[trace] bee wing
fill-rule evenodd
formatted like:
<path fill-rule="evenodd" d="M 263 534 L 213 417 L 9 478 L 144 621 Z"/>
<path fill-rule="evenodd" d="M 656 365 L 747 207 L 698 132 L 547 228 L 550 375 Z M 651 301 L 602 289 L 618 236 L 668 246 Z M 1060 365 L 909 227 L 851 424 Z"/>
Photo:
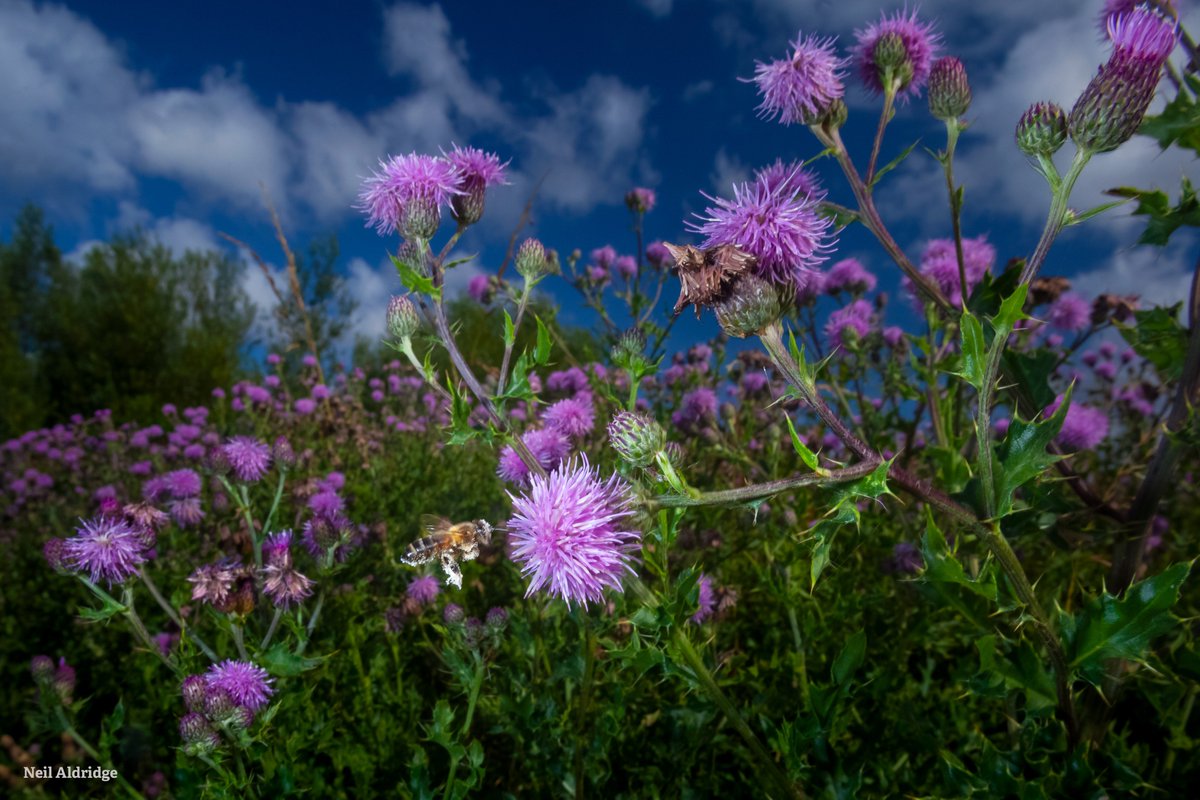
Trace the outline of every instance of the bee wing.
<path fill-rule="evenodd" d="M 452 523 L 446 518 L 441 516 L 430 514 L 422 514 L 419 519 L 420 528 L 428 535 L 443 533 L 452 527 Z"/>

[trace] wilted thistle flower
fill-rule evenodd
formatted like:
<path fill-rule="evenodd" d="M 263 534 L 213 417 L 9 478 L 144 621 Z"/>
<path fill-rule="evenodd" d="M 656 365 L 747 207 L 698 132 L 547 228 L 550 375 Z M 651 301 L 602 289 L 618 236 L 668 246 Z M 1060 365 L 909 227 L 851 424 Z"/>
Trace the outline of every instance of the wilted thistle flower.
<path fill-rule="evenodd" d="M 313 582 L 308 578 L 294 569 L 290 549 L 292 537 L 292 530 L 283 530 L 268 536 L 263 544 L 262 552 L 265 564 L 262 570 L 264 592 L 278 608 L 289 608 L 311 595 Z"/>
<path fill-rule="evenodd" d="M 801 31 L 791 44 L 793 51 L 790 57 L 765 63 L 756 61 L 755 77 L 742 81 L 756 83 L 761 100 L 758 110 L 760 117 L 771 120 L 777 119 L 785 125 L 799 123 L 808 125 L 816 123 L 835 101 L 844 96 L 843 73 L 847 61 L 836 54 L 834 38 L 823 39 L 811 34 L 805 39 Z"/>
<path fill-rule="evenodd" d="M 204 676 L 210 693 L 216 690 L 224 690 L 236 703 L 253 711 L 257 711 L 266 705 L 274 691 L 270 685 L 273 681 L 265 670 L 249 662 L 227 660 L 211 667 Z"/>
<path fill-rule="evenodd" d="M 513 557 L 529 580 L 526 597 L 543 588 L 567 602 L 584 604 L 601 600 L 604 588 L 620 589 L 622 573 L 634 571 L 630 564 L 631 553 L 637 549 L 641 533 L 625 529 L 623 519 L 633 514 L 629 489 L 615 473 L 605 482 L 588 462 L 586 456 L 562 465 L 546 477 L 534 475 L 527 495 L 510 495 L 514 514 L 507 524 Z"/>
<path fill-rule="evenodd" d="M 250 436 L 236 436 L 228 440 L 221 450 L 235 477 L 240 481 L 247 483 L 255 482 L 264 477 L 271 463 L 271 448 Z"/>
<path fill-rule="evenodd" d="M 718 323 L 727 335 L 738 338 L 760 335 L 763 330 L 778 321 L 785 311 L 792 306 L 795 298 L 795 289 L 770 282 L 754 275 L 746 275 L 736 281 L 725 296 L 714 303 L 713 307 Z"/>
<path fill-rule="evenodd" d="M 934 62 L 929 76 L 929 105 L 931 113 L 935 118 L 948 121 L 957 120 L 967 112 L 972 98 L 971 91 L 964 65 L 959 59 L 952 57 L 943 57 Z"/>
<path fill-rule="evenodd" d="M 400 341 L 411 338 L 420 328 L 421 321 L 414 303 L 406 296 L 393 296 L 389 301 L 387 308 L 387 324 L 390 334 Z"/>
<path fill-rule="evenodd" d="M 199 524 L 203 519 L 205 515 L 198 497 L 190 497 L 172 501 L 168 505 L 170 517 L 182 528 L 190 527 Z M 153 544 L 153 538 L 151 537 L 149 544 Z"/>
<path fill-rule="evenodd" d="M 641 187 L 636 187 L 625 195 L 625 202 L 627 206 L 632 212 L 642 214 L 647 213 L 655 207 L 656 203 L 656 195 L 653 189 Z"/>
<path fill-rule="evenodd" d="M 519 274 L 523 276 L 527 282 L 535 282 L 548 273 L 548 267 L 544 245 L 537 238 L 527 238 L 521 244 L 515 257 L 515 266 Z"/>
<path fill-rule="evenodd" d="M 232 589 L 235 579 L 242 569 L 241 563 L 235 560 L 225 559 L 218 563 L 205 565 L 197 568 L 187 580 L 193 584 L 191 599 L 205 602 L 215 606 L 225 603 Z"/>
<path fill-rule="evenodd" d="M 456 168 L 448 160 L 426 155 L 413 154 L 396 156 L 380 162 L 381 170 L 364 181 L 357 207 L 368 214 L 367 226 L 374 226 L 381 236 L 395 231 L 407 239 L 429 240 L 436 234 L 441 218 L 441 207 L 450 197 L 463 193 L 460 187 L 461 177 Z"/>
<path fill-rule="evenodd" d="M 1144 8 L 1138 8 L 1129 13 L 1108 18 L 1107 27 L 1113 46 L 1113 53 L 1077 100 L 1067 121 L 1072 140 L 1082 149 L 1095 153 L 1114 150 L 1130 138 L 1140 126 L 1160 80 L 1163 66 L 1176 44 L 1177 26 Z"/>
<path fill-rule="evenodd" d="M 894 92 L 903 99 L 919 94 L 929 77 L 935 52 L 940 44 L 940 36 L 934 32 L 932 24 L 919 20 L 915 11 L 910 13 L 906 10 L 895 12 L 890 18 L 884 13 L 879 21 L 856 33 L 857 44 L 854 53 L 863 82 L 871 91 L 881 94 Z"/>
<path fill-rule="evenodd" d="M 676 264 L 676 269 L 680 282 L 680 294 L 674 307 L 675 315 L 689 304 L 694 305 L 698 319 L 702 307 L 711 305 L 725 295 L 734 282 L 752 268 L 755 261 L 754 257 L 731 244 L 724 244 L 702 250 L 688 245 L 680 246 L 664 243 Z"/>
<path fill-rule="evenodd" d="M 826 259 L 825 253 L 831 247 L 826 237 L 833 220 L 817 215 L 817 200 L 810 196 L 802 197 L 791 192 L 786 184 L 773 188 L 761 177 L 753 182 L 735 185 L 733 200 L 704 195 L 716 205 L 705 210 L 706 216 L 699 216 L 700 223 L 686 222 L 690 229 L 707 237 L 702 246 L 707 249 L 729 244 L 754 257 L 753 271 L 761 278 L 800 291 L 816 272 L 816 266 Z"/>
<path fill-rule="evenodd" d="M 635 467 L 646 467 L 653 463 L 658 452 L 662 450 L 666 443 L 666 434 L 658 422 L 648 415 L 640 412 L 620 411 L 614 416 L 607 429 L 610 443 L 622 460 Z"/>
<path fill-rule="evenodd" d="M 1061 107 L 1052 102 L 1036 102 L 1021 116 L 1016 129 L 1016 140 L 1020 151 L 1032 157 L 1053 155 L 1065 143 L 1067 136 L 1067 116 Z"/>
<path fill-rule="evenodd" d="M 483 216 L 485 190 L 487 186 L 495 184 L 505 184 L 505 169 L 507 162 L 501 163 L 499 156 L 471 147 L 461 148 L 456 145 L 445 157 L 454 167 L 458 180 L 459 193 L 452 196 L 450 201 L 452 213 L 456 221 L 464 225 L 476 224 Z"/>
<path fill-rule="evenodd" d="M 137 572 L 138 566 L 146 560 L 144 543 L 140 533 L 122 519 L 109 516 L 102 516 L 87 520 L 81 520 L 75 536 L 64 543 L 65 563 L 75 572 L 87 572 L 91 583 L 97 583 L 103 578 L 109 585 L 122 583 Z"/>

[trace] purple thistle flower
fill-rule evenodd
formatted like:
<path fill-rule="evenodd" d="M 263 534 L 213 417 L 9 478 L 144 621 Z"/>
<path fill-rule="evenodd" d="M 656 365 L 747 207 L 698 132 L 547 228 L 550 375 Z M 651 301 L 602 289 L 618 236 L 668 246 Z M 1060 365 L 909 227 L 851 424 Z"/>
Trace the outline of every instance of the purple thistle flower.
<path fill-rule="evenodd" d="M 918 547 L 910 542 L 901 542 L 894 545 L 892 554 L 888 564 L 889 570 L 897 574 L 916 575 L 924 566 L 924 559 Z"/>
<path fill-rule="evenodd" d="M 656 195 L 653 189 L 638 187 L 627 193 L 625 200 L 627 206 L 632 211 L 636 213 L 647 213 L 655 208 L 656 202 Z"/>
<path fill-rule="evenodd" d="M 773 163 L 756 171 L 753 179 L 763 181 L 770 191 L 779 191 L 803 197 L 825 198 L 825 193 L 815 173 L 804 168 L 801 162 L 793 161 L 785 164 L 780 158 Z"/>
<path fill-rule="evenodd" d="M 582 394 L 574 397 L 561 400 L 549 406 L 543 414 L 542 420 L 545 427 L 556 430 L 567 437 L 577 439 L 587 435 L 594 429 L 595 413 L 593 405 Z"/>
<path fill-rule="evenodd" d="M 701 624 L 712 616 L 715 606 L 715 597 L 712 580 L 708 575 L 701 573 L 697 581 L 698 591 L 698 610 L 689 618 L 693 624 Z"/>
<path fill-rule="evenodd" d="M 408 585 L 406 589 L 407 596 L 419 604 L 424 605 L 432 604 L 440 592 L 439 582 L 434 576 L 427 575 L 414 578 Z"/>
<path fill-rule="evenodd" d="M 885 343 L 891 348 L 895 348 L 903 342 L 904 338 L 904 332 L 902 328 L 898 326 L 888 326 L 883 329 L 883 338 Z"/>
<path fill-rule="evenodd" d="M 313 413 L 316 409 L 316 401 L 310 397 L 298 398 L 294 403 L 294 409 L 297 414 L 302 416 L 306 416 Z"/>
<path fill-rule="evenodd" d="M 562 465 L 547 477 L 533 476 L 528 494 L 511 497 L 514 515 L 507 523 L 512 556 L 530 581 L 525 597 L 543 588 L 570 604 L 574 602 L 584 605 L 601 600 L 604 587 L 619 589 L 622 572 L 633 572 L 629 555 L 637 549 L 641 533 L 623 529 L 622 519 L 633 514 L 628 488 L 615 473 L 605 482 L 584 455 L 578 460 Z"/>
<path fill-rule="evenodd" d="M 672 423 L 685 431 L 691 432 L 699 423 L 715 418 L 718 404 L 716 393 L 709 387 L 700 387 L 685 394 L 681 400 L 680 408 L 672 414 Z"/>
<path fill-rule="evenodd" d="M 631 256 L 626 255 L 624 256 L 619 256 L 614 263 L 614 268 L 617 273 L 625 278 L 630 279 L 636 276 L 638 268 L 636 260 Z"/>
<path fill-rule="evenodd" d="M 1109 15 L 1106 20 L 1106 32 L 1114 47 L 1114 56 L 1123 55 L 1160 64 L 1166 60 L 1177 44 L 1177 28 L 1174 22 L 1166 20 L 1143 5 L 1126 13 Z"/>
<path fill-rule="evenodd" d="M 742 378 L 740 384 L 742 390 L 745 395 L 755 395 L 766 389 L 769 383 L 769 378 L 762 372 L 747 372 Z"/>
<path fill-rule="evenodd" d="M 450 197 L 461 193 L 459 186 L 460 177 L 456 169 L 448 160 L 426 155 L 414 154 L 396 156 L 380 162 L 381 170 L 364 181 L 357 208 L 368 214 L 367 226 L 374 226 L 381 236 L 396 231 L 406 238 L 418 237 L 428 239 L 434 235 L 440 222 L 440 208 Z"/>
<path fill-rule="evenodd" d="M 1108 415 L 1104 411 L 1085 405 L 1072 403 L 1068 409 L 1056 441 L 1063 449 L 1069 452 L 1093 449 L 1108 436 L 1109 429 Z M 1054 414 L 1061 405 L 1063 395 L 1059 395 L 1051 405 L 1046 408 L 1044 413 L 1048 416 Z"/>
<path fill-rule="evenodd" d="M 321 491 L 311 497 L 308 502 L 308 507 L 314 514 L 328 518 L 336 517 L 344 510 L 344 503 L 341 497 L 333 491 Z"/>
<path fill-rule="evenodd" d="M 249 662 L 227 660 L 211 667 L 205 675 L 207 686 L 210 693 L 216 690 L 222 690 L 228 693 L 236 704 L 255 712 L 265 706 L 274 691 L 271 687 L 272 680 L 266 670 Z"/>
<path fill-rule="evenodd" d="M 1049 322 L 1052 326 L 1061 330 L 1074 332 L 1082 330 L 1090 324 L 1091 304 L 1078 294 L 1072 293 L 1064 293 L 1051 306 L 1049 313 Z"/>
<path fill-rule="evenodd" d="M 575 394 L 585 390 L 589 387 L 588 376 L 578 367 L 573 367 L 569 369 L 552 372 L 547 378 L 546 387 L 548 391 Z"/>
<path fill-rule="evenodd" d="M 848 305 L 831 313 L 825 327 L 825 334 L 832 348 L 840 347 L 850 349 L 855 342 L 866 337 L 871 332 L 873 308 L 867 300 L 859 299 Z"/>
<path fill-rule="evenodd" d="M 250 483 L 258 481 L 266 474 L 271 462 L 271 451 L 268 445 L 248 436 L 239 436 L 229 439 L 222 448 L 222 452 L 234 474 L 239 481 Z"/>
<path fill-rule="evenodd" d="M 669 262 L 670 258 L 670 253 L 661 241 L 656 241 L 647 245 L 645 253 L 647 261 L 657 267 L 660 267 Z"/>
<path fill-rule="evenodd" d="M 961 282 L 954 239 L 934 239 L 929 241 L 922 254 L 920 272 L 935 281 L 942 292 L 953 305 L 960 305 L 962 299 Z M 986 241 L 986 236 L 962 239 L 964 272 L 966 276 L 968 292 L 972 290 L 992 268 L 996 256 L 994 247 Z M 901 283 L 919 300 L 919 292 L 906 277 Z"/>
<path fill-rule="evenodd" d="M 48 566 L 53 570 L 57 572 L 65 571 L 67 567 L 66 556 L 66 540 L 60 538 L 52 537 L 47 540 L 43 547 L 43 556 Z"/>
<path fill-rule="evenodd" d="M 453 196 L 450 201 L 455 219 L 466 225 L 474 224 L 481 219 L 484 208 L 485 188 L 490 185 L 508 183 L 505 179 L 505 168 L 508 163 L 501 163 L 499 156 L 472 147 L 460 148 L 456 144 L 446 158 L 453 166 L 457 175 L 459 193 Z"/>
<path fill-rule="evenodd" d="M 859 69 L 861 78 L 868 89 L 877 94 L 883 94 L 887 89 L 882 82 L 886 65 L 878 63 L 877 47 L 881 39 L 895 37 L 903 49 L 904 70 L 893 68 L 893 72 L 907 72 L 907 68 L 911 67 L 911 76 L 904 74 L 895 74 L 897 95 L 903 101 L 919 94 L 928 79 L 936 52 L 942 39 L 933 29 L 933 25 L 919 20 L 915 11 L 904 10 L 895 12 L 890 18 L 884 13 L 879 21 L 855 33 L 858 44 L 853 50 Z"/>
<path fill-rule="evenodd" d="M 468 294 L 477 302 L 482 304 L 488 302 L 492 294 L 492 289 L 489 276 L 485 274 L 480 274 L 473 277 L 468 284 Z"/>
<path fill-rule="evenodd" d="M 465 617 L 465 614 L 461 606 L 454 603 L 448 603 L 443 610 L 443 619 L 446 624 L 452 625 L 462 623 Z"/>
<path fill-rule="evenodd" d="M 527 431 L 522 437 L 523 442 L 544 469 L 551 470 L 558 466 L 571 450 L 570 442 L 563 433 L 554 428 Z M 497 473 L 503 479 L 516 484 L 525 482 L 529 475 L 529 468 L 511 446 L 505 446 L 501 452 Z"/>
<path fill-rule="evenodd" d="M 823 290 L 830 295 L 844 290 L 849 291 L 864 292 L 874 290 L 877 284 L 876 276 L 868 270 L 856 258 L 848 258 L 835 263 L 825 276 Z"/>
<path fill-rule="evenodd" d="M 91 583 L 97 583 L 103 578 L 109 585 L 122 583 L 137 572 L 138 566 L 146 560 L 143 540 L 138 531 L 121 519 L 109 516 L 103 516 L 88 520 L 81 520 L 75 536 L 67 540 L 63 546 L 66 564 L 76 572 L 87 572 Z"/>
<path fill-rule="evenodd" d="M 734 200 L 705 196 L 717 205 L 707 209 L 699 224 L 690 221 L 686 223 L 691 230 L 706 236 L 703 249 L 730 243 L 756 258 L 755 271 L 760 277 L 788 288 L 803 289 L 815 272 L 815 267 L 826 258 L 825 253 L 830 247 L 826 237 L 833 220 L 816 215 L 816 199 L 791 194 L 787 182 L 772 190 L 761 177 L 754 182 L 734 186 Z"/>
<path fill-rule="evenodd" d="M 793 51 L 790 57 L 765 63 L 756 61 L 755 77 L 742 81 L 756 83 L 761 100 L 758 110 L 760 118 L 778 120 L 785 125 L 796 123 L 813 124 L 833 103 L 844 96 L 844 85 L 842 81 L 847 60 L 839 57 L 834 46 L 836 40 L 811 34 L 805 39 L 801 31 L 791 45 Z"/>
<path fill-rule="evenodd" d="M 617 258 L 616 250 L 610 245 L 606 245 L 602 247 L 594 249 L 590 254 L 590 260 L 592 264 L 606 271 L 614 264 Z"/>
<path fill-rule="evenodd" d="M 1098 26 L 1101 33 L 1110 38 L 1109 27 L 1110 23 L 1114 18 L 1129 14 L 1140 6 L 1154 12 L 1162 13 L 1161 4 L 1165 4 L 1169 10 L 1177 15 L 1177 11 L 1173 0 L 1162 0 L 1158 3 L 1150 3 L 1145 0 L 1105 0 L 1104 7 L 1098 19 Z"/>
<path fill-rule="evenodd" d="M 171 519 L 175 521 L 177 525 L 184 528 L 198 525 L 203 519 L 205 515 L 198 497 L 187 497 L 182 499 L 172 500 L 167 507 Z"/>

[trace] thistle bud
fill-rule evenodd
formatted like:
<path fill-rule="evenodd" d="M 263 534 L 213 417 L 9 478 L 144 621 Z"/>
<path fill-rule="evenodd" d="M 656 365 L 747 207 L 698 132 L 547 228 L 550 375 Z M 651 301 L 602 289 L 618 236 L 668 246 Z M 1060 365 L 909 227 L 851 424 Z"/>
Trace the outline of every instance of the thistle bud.
<path fill-rule="evenodd" d="M 179 724 L 180 736 L 185 744 L 184 751 L 189 755 L 206 755 L 212 752 L 220 743 L 219 737 L 202 714 L 193 712 L 182 717 Z"/>
<path fill-rule="evenodd" d="M 877 71 L 880 83 L 887 89 L 896 92 L 903 91 L 912 82 L 914 75 L 914 68 L 906 45 L 903 38 L 898 33 L 890 32 L 879 37 L 871 54 L 872 60 Z"/>
<path fill-rule="evenodd" d="M 614 364 L 619 368 L 627 370 L 632 373 L 642 373 L 648 365 L 644 355 L 646 340 L 644 332 L 637 328 L 631 328 L 624 331 L 610 350 L 610 355 Z"/>
<path fill-rule="evenodd" d="M 1161 70 L 1159 65 L 1150 66 L 1135 59 L 1114 56 L 1100 70 L 1077 100 L 1068 118 L 1068 127 L 1071 138 L 1082 149 L 1096 153 L 1112 151 L 1131 138 L 1141 124 L 1156 89 Z"/>
<path fill-rule="evenodd" d="M 204 710 L 208 692 L 206 679 L 200 675 L 191 675 L 184 680 L 181 686 L 181 692 L 185 705 L 189 711 L 198 713 Z"/>
<path fill-rule="evenodd" d="M 934 117 L 945 121 L 956 120 L 965 114 L 969 107 L 972 97 L 965 67 L 959 59 L 952 57 L 943 57 L 936 61 L 931 70 L 928 89 L 930 110 Z"/>
<path fill-rule="evenodd" d="M 1016 129 L 1016 139 L 1019 149 L 1028 156 L 1050 156 L 1063 146 L 1067 137 L 1067 121 L 1066 114 L 1060 106 L 1051 102 L 1039 102 L 1034 104 L 1021 116 Z"/>
<path fill-rule="evenodd" d="M 397 250 L 396 259 L 422 275 L 428 275 L 426 256 L 426 248 L 413 241 L 404 241 Z"/>
<path fill-rule="evenodd" d="M 830 131 L 839 129 L 844 126 L 848 118 L 848 108 L 845 103 L 841 98 L 836 98 L 830 104 L 817 119 L 817 123 L 823 128 Z"/>
<path fill-rule="evenodd" d="M 441 219 L 441 212 L 438 203 L 431 199 L 421 198 L 414 198 L 401 209 L 399 231 L 401 236 L 410 241 L 417 240 L 428 241 L 435 236 L 440 225 Z"/>
<path fill-rule="evenodd" d="M 387 323 L 390 334 L 399 340 L 410 339 L 420 326 L 420 320 L 413 302 L 406 296 L 394 296 L 390 299 L 387 309 Z"/>
<path fill-rule="evenodd" d="M 48 566 L 57 573 L 67 573 L 67 566 L 65 548 L 66 540 L 59 538 L 50 538 L 45 543 L 43 547 L 43 556 Z"/>
<path fill-rule="evenodd" d="M 204 705 L 204 713 L 208 718 L 218 722 L 225 722 L 233 715 L 238 707 L 229 693 L 223 689 L 213 689 L 206 694 Z"/>
<path fill-rule="evenodd" d="M 488 612 L 485 618 L 485 625 L 490 633 L 498 634 L 506 628 L 509 616 L 507 611 L 503 608 L 499 607 L 493 607 Z"/>
<path fill-rule="evenodd" d="M 48 684 L 53 678 L 55 669 L 53 661 L 50 657 L 43 655 L 39 655 L 32 658 L 30 665 L 31 673 L 36 683 L 41 684 Z"/>
<path fill-rule="evenodd" d="M 272 456 L 275 461 L 283 467 L 290 468 L 296 464 L 296 455 L 288 439 L 284 436 L 279 436 L 275 441 L 272 448 Z"/>
<path fill-rule="evenodd" d="M 455 625 L 462 623 L 465 617 L 463 609 L 457 604 L 451 603 L 446 605 L 443 611 L 443 619 L 446 624 Z"/>
<path fill-rule="evenodd" d="M 777 285 L 750 274 L 742 276 L 733 286 L 726 297 L 717 301 L 713 306 L 719 324 L 727 335 L 739 338 L 760 334 L 762 330 L 778 320 L 795 299 L 792 293 L 781 289 Z"/>
<path fill-rule="evenodd" d="M 621 458 L 632 466 L 645 467 L 653 462 L 657 453 L 663 449 L 666 443 L 666 436 L 661 426 L 649 415 L 637 412 L 620 411 L 616 414 L 608 427 L 608 433 L 611 444 Z"/>
<path fill-rule="evenodd" d="M 545 247 L 541 242 L 534 238 L 528 238 L 520 245 L 515 258 L 515 265 L 518 272 L 529 282 L 536 281 L 548 273 Z"/>
<path fill-rule="evenodd" d="M 476 175 L 466 176 L 461 185 L 462 193 L 452 196 L 450 202 L 452 217 L 462 225 L 473 225 L 481 219 L 484 210 L 485 188 L 486 184 L 482 177 Z"/>
<path fill-rule="evenodd" d="M 70 705 L 76 682 L 76 674 L 74 668 L 69 665 L 64 658 L 60 658 L 59 663 L 53 674 L 51 684 L 53 690 L 64 705 Z"/>

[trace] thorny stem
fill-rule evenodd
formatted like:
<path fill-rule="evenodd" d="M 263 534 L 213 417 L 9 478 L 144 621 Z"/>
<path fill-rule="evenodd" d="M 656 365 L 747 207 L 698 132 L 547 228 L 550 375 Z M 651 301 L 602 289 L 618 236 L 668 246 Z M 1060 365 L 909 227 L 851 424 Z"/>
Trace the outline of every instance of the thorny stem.
<path fill-rule="evenodd" d="M 947 146 L 942 160 L 949 198 L 953 234 L 959 275 L 962 307 L 965 311 L 969 294 L 969 287 L 965 269 L 961 227 L 961 198 L 955 186 L 953 171 L 953 161 L 960 129 L 958 120 L 946 120 Z"/>
<path fill-rule="evenodd" d="M 151 595 L 175 625 L 179 628 L 181 635 L 187 635 L 211 661 L 216 662 L 218 659 L 214 651 L 198 636 L 190 630 L 185 625 L 181 617 L 166 599 L 144 569 L 139 569 L 138 574 L 144 584 Z"/>
<path fill-rule="evenodd" d="M 303 654 L 311 638 L 322 609 L 325 595 L 324 588 L 318 594 L 312 614 L 306 626 L 305 639 L 298 644 L 296 655 L 299 656 Z"/>
<path fill-rule="evenodd" d="M 508 372 L 511 357 L 517 334 L 518 334 L 531 292 L 531 287 L 528 281 L 525 281 L 518 306 L 516 317 L 513 324 L 513 342 L 506 342 L 496 389 L 496 394 L 503 394 Z"/>
<path fill-rule="evenodd" d="M 110 762 L 102 759 L 97 750 L 85 739 L 78 733 L 67 717 L 61 705 L 55 707 L 56 716 L 65 733 L 71 737 L 87 755 L 106 769 L 111 769 L 117 773 L 116 778 L 123 788 L 127 790 L 131 796 L 137 800 L 145 800 L 144 796 L 123 778 Z"/>
<path fill-rule="evenodd" d="M 281 619 L 283 612 L 283 608 L 277 608 L 275 611 L 267 631 L 258 648 L 261 651 L 265 650 L 271 641 Z"/>
<path fill-rule="evenodd" d="M 271 506 L 263 526 L 263 531 L 264 535 L 269 533 L 280 503 L 286 479 L 287 468 L 281 465 L 279 472 L 279 477 Z"/>
<path fill-rule="evenodd" d="M 879 119 L 868 165 L 866 183 L 869 188 L 874 182 L 876 170 L 876 165 L 886 127 L 893 115 L 895 92 L 890 86 L 884 93 L 884 102 Z"/>
<path fill-rule="evenodd" d="M 449 328 L 441 290 L 444 283 L 444 272 L 440 258 L 431 265 L 434 286 L 438 290 L 433 308 L 435 326 L 439 337 L 459 375 L 470 390 L 484 407 L 493 424 L 500 430 L 511 433 L 510 426 L 499 414 L 492 400 L 475 377 L 458 348 Z M 546 471 L 519 437 L 511 436 L 511 446 L 530 470 L 543 477 L 547 475 Z M 428 242 L 421 244 L 428 249 Z M 443 253 L 449 249 L 443 247 Z"/>
<path fill-rule="evenodd" d="M 676 650 L 681 656 L 704 692 L 734 727 L 747 745 L 764 777 L 774 788 L 779 797 L 794 798 L 804 798 L 803 792 L 788 779 L 714 679 L 703 660 L 689 640 L 685 630 L 678 626 L 673 626 L 671 630 L 671 640 Z M 629 579 L 629 586 L 646 606 L 657 606 L 658 602 L 643 582 L 636 576 Z"/>
<path fill-rule="evenodd" d="M 841 470 L 828 471 L 824 474 L 814 473 L 799 474 L 792 477 L 725 490 L 704 492 L 698 492 L 695 496 L 667 495 L 656 497 L 647 502 L 651 511 L 660 508 L 689 507 L 735 504 L 759 498 L 772 496 L 792 489 L 810 486 L 825 486 L 852 481 L 869 475 L 879 464 L 866 461 Z"/>
<path fill-rule="evenodd" d="M 123 594 L 122 601 L 124 612 L 136 635 L 147 649 L 157 657 L 165 665 L 174 671 L 178 671 L 177 666 L 172 664 L 153 641 L 140 617 L 134 608 L 132 590 L 126 587 Z"/>
<path fill-rule="evenodd" d="M 919 272 L 892 237 L 875 207 L 870 188 L 862 179 L 853 163 L 837 130 L 830 130 L 814 125 L 809 128 L 822 144 L 831 149 L 849 182 L 858 204 L 857 216 L 880 243 L 888 254 L 923 294 L 945 311 L 951 307 L 935 283 Z"/>
<path fill-rule="evenodd" d="M 1025 571 L 995 522 L 990 528 L 982 524 L 974 513 L 925 481 L 892 464 L 888 471 L 888 477 L 909 492 L 959 522 L 979 532 L 985 544 L 999 563 L 1018 595 L 1035 619 L 1038 635 L 1048 651 L 1055 670 L 1060 713 L 1073 746 L 1078 740 L 1078 725 L 1067 679 L 1067 659 L 1060 643 L 1050 627 L 1049 619 L 1039 602 Z M 854 453 L 873 469 L 883 462 L 882 457 L 849 431 L 817 393 L 814 385 L 802 375 L 783 344 L 781 326 L 777 323 L 764 331 L 761 336 L 764 345 L 776 366 L 809 403 L 820 417 Z"/>

